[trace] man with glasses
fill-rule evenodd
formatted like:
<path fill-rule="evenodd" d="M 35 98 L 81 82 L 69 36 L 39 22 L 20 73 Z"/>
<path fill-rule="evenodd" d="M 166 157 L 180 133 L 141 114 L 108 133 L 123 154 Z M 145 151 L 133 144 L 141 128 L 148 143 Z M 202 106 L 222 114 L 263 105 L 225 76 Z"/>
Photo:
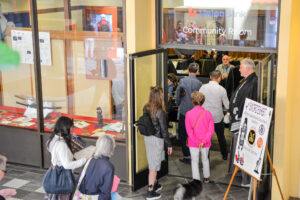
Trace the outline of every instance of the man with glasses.
<path fill-rule="evenodd" d="M 16 191 L 15 189 L 11 189 L 7 188 L 8 189 L 4 189 L 0 190 L 0 200 L 6 200 L 4 199 L 9 198 L 15 195 L 16 195 Z M 6 172 L 6 166 L 7 158 L 5 156 L 1 155 L 0 156 L 0 181 L 2 180 Z"/>
<path fill-rule="evenodd" d="M 229 73 L 232 68 L 234 68 L 234 66 L 229 63 L 229 57 L 228 55 L 224 55 L 222 58 L 222 64 L 218 65 L 215 70 L 217 70 L 221 72 L 222 76 L 222 80 L 220 84 L 221 85 L 224 87 L 226 85 L 226 81 Z"/>

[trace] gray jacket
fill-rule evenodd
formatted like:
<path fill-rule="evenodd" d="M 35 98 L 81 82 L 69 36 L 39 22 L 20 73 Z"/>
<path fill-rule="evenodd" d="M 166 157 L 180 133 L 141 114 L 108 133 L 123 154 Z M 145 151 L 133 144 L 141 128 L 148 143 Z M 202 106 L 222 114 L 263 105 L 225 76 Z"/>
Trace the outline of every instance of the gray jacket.
<path fill-rule="evenodd" d="M 176 90 L 176 104 L 181 107 L 179 109 L 180 114 L 185 115 L 186 113 L 187 112 L 193 108 L 193 105 L 191 99 L 191 93 L 195 91 L 199 91 L 200 87 L 202 86 L 202 82 L 201 81 L 197 79 L 195 75 L 189 75 L 189 76 L 184 78 L 180 80 L 179 84 Z M 185 95 L 183 97 L 180 93 L 181 89 L 185 91 Z"/>

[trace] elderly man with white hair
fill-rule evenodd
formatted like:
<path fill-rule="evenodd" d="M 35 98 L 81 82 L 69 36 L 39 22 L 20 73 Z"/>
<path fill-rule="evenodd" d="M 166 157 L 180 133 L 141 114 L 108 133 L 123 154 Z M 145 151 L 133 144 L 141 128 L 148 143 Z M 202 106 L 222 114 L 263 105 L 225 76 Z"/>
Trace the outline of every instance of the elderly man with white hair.
<path fill-rule="evenodd" d="M 91 199 L 111 200 L 111 192 L 113 184 L 114 176 L 114 168 L 113 164 L 108 160 L 113 154 L 116 145 L 114 140 L 110 135 L 105 135 L 98 138 L 96 142 L 96 149 L 93 158 L 89 160 L 85 167 L 84 167 L 87 171 L 83 170 L 79 176 L 79 180 L 76 182 L 79 182 L 79 190 L 81 194 L 85 194 L 89 196 L 93 196 Z M 82 176 L 81 174 L 84 173 L 86 174 Z M 75 195 L 76 197 L 76 192 Z"/>
<path fill-rule="evenodd" d="M 253 60 L 249 58 L 246 58 L 241 61 L 240 69 L 239 70 L 244 79 L 236 89 L 231 97 L 229 106 L 231 121 L 231 130 L 233 133 L 231 148 L 230 159 L 229 171 L 233 173 L 234 167 L 233 163 L 235 156 L 235 152 L 241 119 L 243 111 L 245 100 L 247 98 L 257 101 L 258 95 L 258 78 L 254 71 L 255 64 Z M 246 187 L 250 187 L 250 177 L 242 171 L 242 186 Z"/>

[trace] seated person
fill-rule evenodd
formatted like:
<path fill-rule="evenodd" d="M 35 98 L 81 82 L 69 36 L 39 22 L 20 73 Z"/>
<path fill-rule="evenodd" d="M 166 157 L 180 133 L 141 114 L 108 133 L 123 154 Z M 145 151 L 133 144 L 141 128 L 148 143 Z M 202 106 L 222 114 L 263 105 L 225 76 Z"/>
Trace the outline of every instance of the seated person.
<path fill-rule="evenodd" d="M 108 135 L 103 136 L 98 138 L 96 142 L 96 149 L 93 157 L 90 161 L 86 170 L 86 173 L 79 186 L 79 190 L 82 194 L 93 195 L 99 195 L 98 199 L 108 200 L 111 199 L 111 192 L 113 184 L 114 176 L 114 167 L 109 159 L 113 154 L 115 147 L 115 142 L 112 137 Z M 79 177 L 82 175 L 80 173 Z M 78 180 L 77 182 L 79 182 L 79 178 Z"/>
<path fill-rule="evenodd" d="M 232 68 L 234 68 L 234 66 L 230 64 L 229 63 L 229 57 L 228 55 L 224 55 L 222 58 L 222 64 L 218 65 L 216 68 L 216 70 L 220 71 L 222 75 L 222 83 L 221 81 L 220 85 L 224 86 L 226 85 L 226 81 L 229 73 Z"/>

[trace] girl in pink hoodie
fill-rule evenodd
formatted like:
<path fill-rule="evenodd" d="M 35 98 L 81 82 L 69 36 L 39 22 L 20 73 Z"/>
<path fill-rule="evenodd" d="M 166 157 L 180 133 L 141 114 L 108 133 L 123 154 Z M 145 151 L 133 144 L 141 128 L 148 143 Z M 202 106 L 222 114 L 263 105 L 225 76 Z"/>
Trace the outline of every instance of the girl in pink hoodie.
<path fill-rule="evenodd" d="M 205 96 L 198 91 L 196 91 L 191 94 L 191 98 L 194 105 L 194 108 L 186 113 L 185 123 L 188 136 L 187 144 L 190 150 L 191 156 L 191 163 L 193 180 L 194 179 L 200 180 L 199 165 L 199 151 L 201 151 L 202 164 L 203 166 L 204 183 L 209 183 L 210 171 L 208 155 L 211 144 L 211 138 L 214 132 L 214 121 L 211 114 L 208 110 L 205 110 L 202 106 L 205 100 Z"/>

